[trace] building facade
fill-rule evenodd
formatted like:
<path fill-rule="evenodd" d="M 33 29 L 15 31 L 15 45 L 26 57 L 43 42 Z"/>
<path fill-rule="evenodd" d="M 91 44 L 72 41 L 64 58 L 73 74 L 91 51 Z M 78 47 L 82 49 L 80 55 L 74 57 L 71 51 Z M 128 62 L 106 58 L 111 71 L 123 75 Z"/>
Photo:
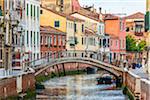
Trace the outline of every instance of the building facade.
<path fill-rule="evenodd" d="M 140 12 L 136 12 L 138 13 L 135 13 L 126 17 L 125 16 L 126 22 L 126 31 L 127 35 L 130 35 L 134 37 L 135 39 L 140 40 L 145 40 L 146 38 L 145 30 L 144 27 L 145 27 L 144 22 L 144 14 Z"/>
<path fill-rule="evenodd" d="M 82 41 L 84 36 L 84 30 L 85 32 L 84 28 L 85 29 L 84 25 L 84 21 L 74 17 L 70 16 L 68 16 L 67 19 L 67 38 L 66 49 L 69 50 L 85 50 L 85 46 Z"/>
<path fill-rule="evenodd" d="M 66 21 L 67 23 L 66 15 L 62 13 L 54 11 L 50 9 L 43 7 L 41 9 L 40 24 L 42 26 L 50 26 L 59 30 L 66 33 Z"/>
<path fill-rule="evenodd" d="M 115 16 L 111 14 L 106 14 L 104 18 L 105 24 L 105 32 L 110 35 L 110 49 L 111 53 L 110 54 L 111 58 L 112 62 L 111 60 L 112 64 L 114 62 L 122 61 L 125 60 L 126 56 L 125 58 L 126 50 L 126 39 L 125 24 L 125 19 L 121 18 L 117 16 Z"/>
<path fill-rule="evenodd" d="M 84 8 L 83 8 L 78 11 L 73 13 L 71 16 L 73 16 L 77 18 L 79 18 L 85 21 L 84 26 L 85 24 L 85 38 L 84 36 L 83 41 L 88 41 L 83 43 L 87 43 L 86 51 L 87 50 L 93 50 L 97 52 L 100 52 L 102 56 L 106 55 L 108 59 L 107 60 L 108 62 L 109 58 L 110 49 L 109 46 L 109 39 L 110 39 L 108 35 L 106 34 L 105 33 L 105 25 L 102 17 L 103 17 L 101 12 L 101 8 L 99 13 L 94 12 L 92 9 L 88 10 L 87 10 Z M 101 57 L 102 59 L 104 58 L 102 57 Z M 89 32 L 89 36 L 88 34 Z"/>
<path fill-rule="evenodd" d="M 80 9 L 80 5 L 78 1 L 79 0 L 41 0 L 42 6 L 50 9 L 53 10 L 60 12 L 62 12 L 66 14 L 69 14 Z"/>
<path fill-rule="evenodd" d="M 30 62 L 31 61 L 36 60 L 40 58 L 40 0 L 25 0 L 25 8 L 26 8 L 24 13 L 25 15 L 24 22 L 22 22 L 26 24 L 24 25 L 26 25 L 24 31 L 25 29 L 24 42 L 25 52 L 24 56 L 25 60 L 28 60 L 28 58 Z"/>
<path fill-rule="evenodd" d="M 47 56 L 53 56 L 52 54 L 56 52 L 57 52 L 61 51 L 66 50 L 66 33 L 65 33 L 54 28 L 49 26 L 41 26 L 40 29 L 41 34 L 40 38 L 41 38 L 40 42 L 41 46 L 41 56 L 42 58 L 46 57 L 50 58 Z"/>
<path fill-rule="evenodd" d="M 85 29 L 86 30 L 85 33 L 86 35 L 83 39 L 83 41 L 89 41 L 87 42 L 86 43 L 87 47 L 86 48 L 87 51 L 93 50 L 98 52 L 99 50 L 99 40 L 98 40 L 100 36 L 101 35 L 96 32 L 98 32 L 97 29 L 99 24 L 99 20 L 98 20 L 94 18 L 92 18 L 83 13 L 77 12 L 73 13 L 71 16 L 78 18 L 85 21 L 84 23 Z M 89 35 L 89 37 L 87 33 L 91 33 Z"/>
<path fill-rule="evenodd" d="M 13 48 L 12 61 L 12 65 L 13 69 L 24 69 L 27 65 L 28 67 L 27 63 L 35 60 L 40 58 L 40 1 L 38 0 L 13 0 L 15 1 L 9 1 L 10 10 L 9 8 L 10 13 L 10 17 L 12 20 L 11 25 L 13 26 L 12 29 L 12 36 L 13 34 L 12 42 Z M 5 2 L 5 6 L 6 4 L 8 2 Z M 6 9 L 6 7 L 3 8 Z M 32 64 L 31 64 L 32 66 L 34 65 Z"/>

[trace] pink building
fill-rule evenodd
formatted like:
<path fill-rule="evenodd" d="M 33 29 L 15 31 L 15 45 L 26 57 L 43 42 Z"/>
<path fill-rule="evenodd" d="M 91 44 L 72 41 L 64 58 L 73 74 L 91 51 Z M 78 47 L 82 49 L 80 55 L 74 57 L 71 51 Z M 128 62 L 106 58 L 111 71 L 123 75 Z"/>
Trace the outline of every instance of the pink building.
<path fill-rule="evenodd" d="M 126 56 L 125 58 L 126 50 L 126 39 L 125 24 L 125 19 L 121 18 L 117 16 L 115 16 L 111 14 L 105 14 L 104 18 L 105 24 L 105 33 L 109 34 L 110 36 L 110 52 L 111 50 L 110 57 L 110 61 L 113 62 L 117 63 L 117 62 L 125 60 Z M 118 64 L 119 66 L 119 63 Z"/>

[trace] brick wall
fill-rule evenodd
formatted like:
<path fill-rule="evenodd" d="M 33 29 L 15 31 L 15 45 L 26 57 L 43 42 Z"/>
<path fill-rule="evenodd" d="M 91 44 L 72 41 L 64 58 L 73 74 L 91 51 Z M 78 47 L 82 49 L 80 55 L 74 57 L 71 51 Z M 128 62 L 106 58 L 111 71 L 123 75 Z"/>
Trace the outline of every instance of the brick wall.
<path fill-rule="evenodd" d="M 9 96 L 16 96 L 17 95 L 16 84 L 16 78 L 6 78 L 8 79 L 4 79 L 0 80 L 0 98 L 3 98 Z"/>
<path fill-rule="evenodd" d="M 26 92 L 28 89 L 33 90 L 35 89 L 35 80 L 34 73 L 29 73 L 31 74 L 26 74 L 22 76 L 22 88 L 23 90 L 21 91 Z"/>

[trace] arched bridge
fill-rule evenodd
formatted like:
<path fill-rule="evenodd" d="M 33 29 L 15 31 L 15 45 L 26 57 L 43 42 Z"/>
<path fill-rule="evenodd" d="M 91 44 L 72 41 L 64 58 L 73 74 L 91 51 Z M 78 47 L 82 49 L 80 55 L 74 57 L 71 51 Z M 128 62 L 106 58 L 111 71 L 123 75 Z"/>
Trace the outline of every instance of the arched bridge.
<path fill-rule="evenodd" d="M 30 65 L 32 65 L 32 69 L 33 68 L 38 71 L 35 74 L 36 77 L 38 75 L 50 67 L 52 67 L 59 64 L 68 63 L 81 63 L 86 64 L 97 67 L 98 68 L 99 68 L 103 69 L 116 76 L 123 76 L 123 72 L 124 72 L 123 68 L 117 67 L 110 64 L 106 63 L 101 60 L 101 54 L 93 51 L 78 51 L 72 50 L 74 51 L 62 51 L 53 53 L 48 56 L 45 57 L 39 60 L 33 61 L 35 62 L 30 62 Z"/>

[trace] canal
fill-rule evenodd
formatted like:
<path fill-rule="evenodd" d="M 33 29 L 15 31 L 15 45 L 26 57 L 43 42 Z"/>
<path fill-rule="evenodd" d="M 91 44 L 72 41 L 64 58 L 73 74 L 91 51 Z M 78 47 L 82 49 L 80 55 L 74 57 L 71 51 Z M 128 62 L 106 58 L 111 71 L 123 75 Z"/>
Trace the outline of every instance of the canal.
<path fill-rule="evenodd" d="M 93 74 L 91 75 L 84 75 L 68 76 L 56 78 L 51 79 L 43 83 L 43 84 L 45 87 L 45 89 L 43 90 L 37 90 L 38 95 L 37 93 L 36 99 L 51 100 L 128 100 L 127 97 L 128 96 L 123 95 L 122 91 L 121 89 L 117 89 L 115 88 L 115 84 L 105 85 L 97 85 L 97 78 L 101 76 L 98 74 Z"/>

